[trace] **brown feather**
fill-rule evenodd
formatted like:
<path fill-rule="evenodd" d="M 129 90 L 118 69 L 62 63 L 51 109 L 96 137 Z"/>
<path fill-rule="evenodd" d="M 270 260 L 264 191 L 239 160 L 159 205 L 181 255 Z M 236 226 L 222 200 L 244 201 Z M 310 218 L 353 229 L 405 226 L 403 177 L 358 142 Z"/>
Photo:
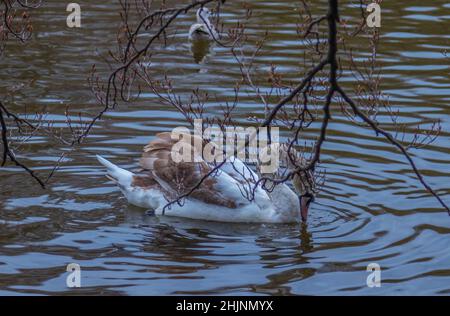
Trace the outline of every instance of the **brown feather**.
<path fill-rule="evenodd" d="M 155 135 L 158 136 L 144 147 L 144 151 L 140 160 L 140 166 L 151 174 L 152 179 L 173 196 L 179 196 L 188 192 L 198 184 L 204 176 L 206 176 L 213 168 L 203 161 L 195 162 L 175 162 L 172 158 L 171 152 L 173 147 L 179 140 L 171 138 L 171 133 L 166 132 Z M 191 197 L 209 204 L 214 204 L 224 206 L 230 208 L 237 208 L 236 202 L 226 197 L 222 193 L 215 189 L 216 180 L 213 176 L 209 176 L 195 191 L 191 193 Z M 190 141 L 186 147 L 190 149 L 191 153 L 198 155 L 198 149 L 194 150 L 193 140 L 201 141 L 204 145 L 204 140 L 192 135 L 186 135 L 180 140 L 186 142 Z"/>

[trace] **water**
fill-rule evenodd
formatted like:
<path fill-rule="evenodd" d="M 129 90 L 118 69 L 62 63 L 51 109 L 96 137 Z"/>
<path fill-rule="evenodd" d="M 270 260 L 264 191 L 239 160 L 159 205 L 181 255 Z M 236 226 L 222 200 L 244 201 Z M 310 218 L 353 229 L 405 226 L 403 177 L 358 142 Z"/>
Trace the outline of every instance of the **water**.
<path fill-rule="evenodd" d="M 308 226 L 286 225 L 240 225 L 148 216 L 140 209 L 129 206 L 115 186 L 105 178 L 94 157 L 99 152 L 125 168 L 136 168 L 140 149 L 157 133 L 185 124 L 181 116 L 146 93 L 141 99 L 106 115 L 95 127 L 87 143 L 69 156 L 47 190 L 43 190 L 16 168 L 0 169 L 0 294 L 270 294 L 450 294 L 450 218 L 422 188 L 400 154 L 370 130 L 353 125 L 337 112 L 330 126 L 329 138 L 324 147 L 323 166 L 327 171 L 327 183 L 311 209 Z M 450 7 L 445 1 L 424 2 L 407 0 L 383 2 L 379 60 L 383 67 L 382 89 L 390 96 L 392 106 L 401 110 L 401 122 L 426 124 L 440 117 L 444 132 L 432 146 L 412 152 L 417 164 L 431 184 L 449 204 L 449 106 L 450 96 L 449 59 L 442 53 L 450 49 L 448 32 Z M 46 106 L 51 113 L 68 107 L 88 118 L 99 109 L 86 83 L 91 65 L 102 65 L 101 57 L 112 46 L 118 21 L 116 5 L 82 3 L 82 29 L 65 28 L 65 4 L 50 1 L 34 15 L 35 40 L 24 47 L 11 43 L 0 68 L 1 95 L 5 95 L 8 86 L 25 83 L 24 87 L 13 93 L 13 101 L 34 111 Z M 174 75 L 180 91 L 189 91 L 197 83 L 223 100 L 232 96 L 232 83 L 240 76 L 230 52 L 217 46 L 202 65 L 197 65 L 181 31 L 186 30 L 195 18 L 190 13 L 179 22 L 180 35 L 168 47 L 160 49 L 156 66 Z M 267 48 L 258 63 L 262 67 L 273 61 L 287 77 L 295 80 L 303 54 L 293 30 L 296 20 L 295 5 L 285 2 L 251 1 L 256 16 L 248 27 L 251 34 L 269 26 L 271 35 Z M 42 173 L 48 172 L 61 151 L 52 139 L 41 137 L 22 148 L 28 153 L 26 162 Z M 82 269 L 82 288 L 74 290 L 66 287 L 66 265 L 73 262 L 80 264 Z M 373 261 L 382 267 L 382 287 L 368 289 L 366 266 Z M 261 105 L 247 98 L 239 105 L 238 116 L 243 123 L 249 113 L 262 115 Z M 224 18 L 232 22 L 243 12 L 237 2 L 229 2 Z M 358 15 L 348 1 L 342 1 L 343 15 Z M 315 125 L 304 137 L 312 140 L 318 131 Z M 218 113 L 217 103 L 209 107 L 211 113 Z M 63 125 L 63 118 L 55 114 L 52 118 Z M 323 9 L 325 2 L 321 1 L 316 10 Z"/>

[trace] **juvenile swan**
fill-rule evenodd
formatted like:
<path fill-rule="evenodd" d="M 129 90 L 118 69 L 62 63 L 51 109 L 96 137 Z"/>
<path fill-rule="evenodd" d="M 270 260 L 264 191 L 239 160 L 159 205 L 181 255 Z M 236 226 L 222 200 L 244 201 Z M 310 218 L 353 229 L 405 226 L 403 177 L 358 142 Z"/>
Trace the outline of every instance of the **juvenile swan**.
<path fill-rule="evenodd" d="M 198 156 L 195 162 L 175 162 L 172 158 L 171 153 L 172 147 L 180 140 L 173 140 L 169 132 L 161 133 L 145 147 L 140 162 L 141 171 L 133 173 L 119 167 L 97 155 L 98 161 L 107 168 L 107 177 L 117 184 L 129 203 L 141 207 L 154 210 L 156 215 L 163 215 L 224 222 L 255 222 L 280 223 L 306 221 L 309 205 L 314 199 L 314 188 L 304 183 L 311 183 L 310 173 L 304 173 L 293 177 L 294 191 L 285 184 L 279 184 L 272 190 L 267 191 L 260 186 L 256 187 L 254 198 L 250 201 L 242 195 L 242 183 L 244 178 L 254 181 L 258 179 L 258 175 L 254 172 L 241 161 L 233 157 L 229 158 L 216 174 L 207 178 L 200 187 L 188 196 L 182 204 L 175 203 L 169 208 L 163 211 L 168 202 L 179 196 L 183 192 L 193 187 L 213 168 Z M 288 156 L 283 146 L 280 151 L 280 160 Z M 293 169 L 287 164 L 288 169 Z"/>

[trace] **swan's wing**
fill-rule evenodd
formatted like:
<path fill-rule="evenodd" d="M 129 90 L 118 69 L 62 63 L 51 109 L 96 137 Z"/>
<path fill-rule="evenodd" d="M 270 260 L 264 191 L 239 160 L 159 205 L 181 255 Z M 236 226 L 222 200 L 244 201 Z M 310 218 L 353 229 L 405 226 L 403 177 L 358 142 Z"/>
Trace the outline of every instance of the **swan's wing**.
<path fill-rule="evenodd" d="M 267 191 L 263 189 L 260 183 L 255 189 L 255 186 L 259 179 L 259 176 L 252 170 L 250 166 L 246 164 L 239 159 L 232 155 L 227 161 L 221 169 L 224 171 L 239 183 L 242 191 L 247 190 L 247 193 L 250 189 L 254 195 L 254 200 L 257 205 L 262 209 L 269 207 L 272 203 L 271 198 Z"/>
<path fill-rule="evenodd" d="M 206 175 L 212 171 L 213 167 L 202 160 L 192 145 L 196 136 L 186 135 L 179 140 L 171 138 L 171 133 L 158 133 L 156 138 L 145 147 L 140 163 L 141 167 L 149 173 L 172 197 L 176 197 L 188 192 L 198 184 Z M 214 204 L 227 207 L 233 209 L 250 203 L 242 194 L 237 180 L 222 170 L 218 170 L 204 180 L 202 184 L 191 193 L 190 197 L 209 204 Z M 184 142 L 184 148 L 190 150 L 193 155 L 197 160 L 193 162 L 177 162 L 172 159 L 172 147 L 180 141 Z M 204 141 L 200 138 L 196 140 L 200 143 Z"/>
<path fill-rule="evenodd" d="M 225 172 L 235 179 L 240 182 L 242 181 L 255 182 L 260 178 L 248 165 L 244 163 L 239 159 L 234 156 L 231 156 L 220 169 Z"/>

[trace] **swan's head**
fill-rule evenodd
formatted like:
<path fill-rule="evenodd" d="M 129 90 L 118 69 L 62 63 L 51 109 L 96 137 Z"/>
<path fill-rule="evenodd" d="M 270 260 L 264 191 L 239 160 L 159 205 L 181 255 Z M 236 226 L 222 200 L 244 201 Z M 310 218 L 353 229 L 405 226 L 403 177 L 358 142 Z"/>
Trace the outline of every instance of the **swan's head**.
<path fill-rule="evenodd" d="M 259 170 L 262 176 L 272 178 L 278 178 L 276 168 L 281 167 L 286 168 L 288 173 L 293 173 L 292 182 L 295 192 L 299 198 L 300 214 L 303 222 L 307 221 L 308 211 L 311 203 L 315 201 L 316 185 L 314 174 L 314 170 L 311 169 L 303 171 L 298 171 L 299 168 L 306 168 L 308 162 L 296 149 L 286 144 L 272 143 L 260 153 Z M 277 160 L 277 163 L 273 164 L 273 160 Z M 271 162 L 268 165 L 267 162 Z"/>
<path fill-rule="evenodd" d="M 315 185 L 314 170 L 309 170 L 305 171 L 299 171 L 294 174 L 292 179 L 292 183 L 296 192 L 299 197 L 300 207 L 300 213 L 302 221 L 306 222 L 310 205 L 315 199 L 316 187 Z M 300 155 L 293 147 L 283 144 L 280 147 L 280 156 L 281 164 L 285 166 L 291 173 L 299 167 L 306 167 L 308 162 L 305 158 Z"/>
<path fill-rule="evenodd" d="M 310 205 L 315 199 L 315 194 L 314 181 L 311 170 L 303 172 L 296 173 L 293 178 L 293 183 L 295 190 L 299 197 L 300 201 L 300 212 L 302 221 L 307 222 L 308 213 Z"/>
<path fill-rule="evenodd" d="M 208 21 L 211 16 L 212 15 L 210 10 L 209 9 L 205 7 L 202 7 L 197 10 L 197 22 L 200 23 L 204 23 Z"/>

